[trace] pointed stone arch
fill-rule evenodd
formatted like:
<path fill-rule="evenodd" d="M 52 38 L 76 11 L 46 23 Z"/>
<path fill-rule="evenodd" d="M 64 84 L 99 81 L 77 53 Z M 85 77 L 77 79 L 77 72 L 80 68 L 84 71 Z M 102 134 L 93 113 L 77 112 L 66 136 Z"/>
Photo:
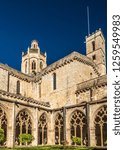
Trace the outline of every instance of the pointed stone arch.
<path fill-rule="evenodd" d="M 7 139 L 7 128 L 8 124 L 7 117 L 6 113 L 2 107 L 0 105 L 0 129 L 1 127 L 4 131 L 4 143 Z M 2 144 L 1 142 L 0 144 Z"/>
<path fill-rule="evenodd" d="M 38 144 L 41 145 L 42 144 L 43 145 L 47 144 L 48 139 L 47 141 L 48 137 L 48 120 L 47 115 L 48 114 L 44 113 L 39 117 L 38 124 Z"/>
<path fill-rule="evenodd" d="M 63 140 L 64 140 L 64 136 L 63 125 L 63 116 L 59 113 L 57 113 L 55 117 L 55 144 L 59 144 L 58 145 L 62 144 Z"/>
<path fill-rule="evenodd" d="M 108 106 L 104 105 L 102 106 L 96 111 L 94 121 L 95 132 L 96 146 L 106 146 L 107 140 L 107 107 Z"/>
<path fill-rule="evenodd" d="M 85 145 L 86 147 L 87 143 L 87 122 L 85 114 L 81 111 L 80 110 L 76 110 L 71 114 L 70 121 L 70 130 L 71 140 L 73 136 L 76 137 L 82 138 L 81 139 L 81 144 L 79 145 Z M 72 144 L 73 145 L 74 145 L 73 141 Z"/>
<path fill-rule="evenodd" d="M 18 139 L 20 134 L 32 134 L 32 119 L 30 114 L 28 110 L 27 112 L 27 109 L 24 109 L 22 110 L 17 114 L 15 123 L 16 123 L 15 137 L 15 141 L 19 143 L 19 139 Z"/>
<path fill-rule="evenodd" d="M 36 61 L 34 59 L 32 62 L 32 70 L 36 70 Z"/>

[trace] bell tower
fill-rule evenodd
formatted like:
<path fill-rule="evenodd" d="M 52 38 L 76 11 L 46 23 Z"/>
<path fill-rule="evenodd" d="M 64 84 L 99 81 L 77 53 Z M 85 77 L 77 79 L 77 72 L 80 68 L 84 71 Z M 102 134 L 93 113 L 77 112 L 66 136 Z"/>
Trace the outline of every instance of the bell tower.
<path fill-rule="evenodd" d="M 96 63 L 96 64 L 98 67 L 99 73 L 102 75 L 106 74 L 106 57 L 105 44 L 105 40 L 102 32 L 100 28 L 99 30 L 96 30 L 96 32 L 91 34 L 91 35 L 89 34 L 86 38 L 86 53 L 87 57 L 91 58 L 94 63 Z"/>
<path fill-rule="evenodd" d="M 42 72 L 42 68 L 43 69 L 47 66 L 46 61 L 46 57 L 47 59 L 46 53 L 42 53 L 40 50 L 38 43 L 38 41 L 37 40 L 33 40 L 31 43 L 31 47 L 29 49 L 29 46 L 26 53 L 22 52 L 22 58 L 21 71 L 26 74 L 30 75 L 34 75 L 38 73 L 38 72 Z"/>

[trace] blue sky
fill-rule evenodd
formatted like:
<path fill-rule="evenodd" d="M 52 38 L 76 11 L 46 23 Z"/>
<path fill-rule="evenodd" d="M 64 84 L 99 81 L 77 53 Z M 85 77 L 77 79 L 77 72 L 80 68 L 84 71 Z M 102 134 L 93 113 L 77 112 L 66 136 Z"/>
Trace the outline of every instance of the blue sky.
<path fill-rule="evenodd" d="M 33 39 L 39 40 L 39 45 L 42 52 L 47 52 L 47 63 L 50 64 L 65 56 L 74 51 L 81 52 L 79 53 L 85 54 L 85 37 L 88 33 L 87 32 L 87 14 L 86 7 L 89 6 L 90 12 L 90 31 L 91 33 L 100 28 L 101 28 L 104 34 L 106 41 L 107 41 L 107 0 L 0 0 L 0 62 L 8 65 L 20 71 L 21 63 L 21 57 L 22 51 L 26 52 L 28 47 Z"/>

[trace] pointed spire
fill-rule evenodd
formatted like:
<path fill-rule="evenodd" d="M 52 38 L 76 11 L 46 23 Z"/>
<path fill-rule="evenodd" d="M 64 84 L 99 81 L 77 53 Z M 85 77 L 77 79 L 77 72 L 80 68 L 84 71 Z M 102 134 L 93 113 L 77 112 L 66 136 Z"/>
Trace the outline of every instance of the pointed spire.
<path fill-rule="evenodd" d="M 47 57 L 47 53 L 45 51 L 44 55 Z"/>
<path fill-rule="evenodd" d="M 24 52 L 22 52 L 22 57 L 24 54 Z"/>

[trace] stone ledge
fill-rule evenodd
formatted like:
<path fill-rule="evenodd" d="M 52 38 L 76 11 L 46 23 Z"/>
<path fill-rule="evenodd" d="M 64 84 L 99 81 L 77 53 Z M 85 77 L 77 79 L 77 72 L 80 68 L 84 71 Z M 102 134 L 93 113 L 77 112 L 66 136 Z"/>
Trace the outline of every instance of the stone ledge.
<path fill-rule="evenodd" d="M 77 84 L 77 89 L 75 93 L 76 94 L 78 94 L 83 91 L 88 90 L 93 87 L 95 86 L 96 87 L 104 86 L 107 85 L 107 76 L 105 75 L 98 77 L 84 82 Z"/>
<path fill-rule="evenodd" d="M 51 72 L 56 70 L 57 69 L 66 65 L 74 61 L 77 61 L 83 63 L 92 67 L 97 75 L 100 76 L 100 73 L 98 72 L 97 65 L 89 58 L 79 53 L 74 51 L 75 52 L 73 52 L 70 54 L 59 60 L 43 69 L 41 73 L 39 73 L 35 76 L 30 76 L 23 73 L 12 68 L 7 65 L 0 63 L 0 68 L 4 69 L 4 70 L 8 71 L 9 74 L 25 81 L 30 82 L 39 82 L 37 81 L 41 80 L 42 76 L 43 76 Z"/>
<path fill-rule="evenodd" d="M 22 96 L 22 95 L 10 93 L 2 90 L 0 90 L 0 97 L 1 97 L 5 96 L 9 98 L 13 98 L 18 100 L 27 102 L 39 105 L 41 106 L 50 107 L 50 106 L 49 102 L 45 102 L 41 101 L 43 102 L 36 100 L 32 99 L 34 98 L 26 97 Z"/>
<path fill-rule="evenodd" d="M 65 65 L 70 63 L 74 61 L 77 61 L 83 63 L 92 67 L 97 75 L 100 76 L 100 74 L 97 69 L 97 65 L 89 58 L 79 53 L 74 51 L 75 52 L 73 52 L 70 54 L 59 60 L 43 69 L 41 73 L 38 74 L 40 75 L 35 76 L 35 81 L 37 81 L 41 79 L 42 77 L 43 76 L 53 71 L 54 71 L 59 68 L 64 66 Z"/>

